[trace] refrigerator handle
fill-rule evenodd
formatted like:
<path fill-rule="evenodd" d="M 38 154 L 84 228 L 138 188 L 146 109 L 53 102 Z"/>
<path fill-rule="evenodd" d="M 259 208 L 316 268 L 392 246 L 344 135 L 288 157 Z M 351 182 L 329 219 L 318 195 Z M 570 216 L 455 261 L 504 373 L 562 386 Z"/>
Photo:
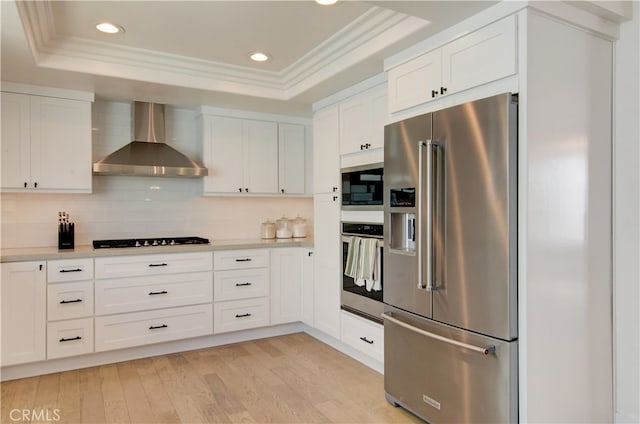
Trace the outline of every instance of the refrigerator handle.
<path fill-rule="evenodd" d="M 423 228 L 423 182 L 424 178 L 423 159 L 424 148 L 430 140 L 426 141 L 418 141 L 418 184 L 417 203 L 418 201 L 416 223 L 417 241 L 417 247 L 416 251 L 418 266 L 418 289 L 428 289 L 428 285 L 424 285 L 424 275 L 423 252 L 424 243 Z"/>
<path fill-rule="evenodd" d="M 488 355 L 491 353 L 495 353 L 496 349 L 494 345 L 490 345 L 485 347 L 472 345 L 432 333 L 406 323 L 393 317 L 389 311 L 382 314 L 382 318 L 409 330 L 430 338 L 459 347 L 483 354 Z"/>

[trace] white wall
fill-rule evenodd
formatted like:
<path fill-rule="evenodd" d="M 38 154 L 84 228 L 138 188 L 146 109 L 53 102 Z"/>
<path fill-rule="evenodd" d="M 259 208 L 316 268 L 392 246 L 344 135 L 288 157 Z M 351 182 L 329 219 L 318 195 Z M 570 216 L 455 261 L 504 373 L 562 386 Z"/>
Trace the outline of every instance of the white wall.
<path fill-rule="evenodd" d="M 1 209 L 2 248 L 25 247 L 57 247 L 57 211 L 66 210 L 76 224 L 76 245 L 90 244 L 93 239 L 175 236 L 199 236 L 211 239 L 232 239 L 259 238 L 261 222 L 267 219 L 275 220 L 285 214 L 289 217 L 301 216 L 308 219 L 308 232 L 312 230 L 313 203 L 311 198 L 258 197 L 254 198 L 219 197 L 202 197 L 202 179 L 99 176 L 93 178 L 93 193 L 88 195 L 80 194 L 39 194 L 5 193 L 0 195 Z M 131 106 L 127 103 L 97 101 L 93 106 L 93 161 L 98 160 L 129 142 L 131 138 Z M 196 111 L 168 108 L 166 122 L 167 137 L 170 144 L 187 155 L 201 159 L 202 145 L 197 128 Z"/>
<path fill-rule="evenodd" d="M 614 199 L 614 272 L 615 372 L 615 400 L 616 422 L 635 423 L 640 422 L 640 290 L 640 231 L 639 227 L 640 209 L 639 204 L 640 174 L 639 170 L 640 152 L 640 3 L 633 2 L 633 21 L 624 23 L 620 26 L 620 39 L 616 42 L 615 81 L 615 90 Z"/>

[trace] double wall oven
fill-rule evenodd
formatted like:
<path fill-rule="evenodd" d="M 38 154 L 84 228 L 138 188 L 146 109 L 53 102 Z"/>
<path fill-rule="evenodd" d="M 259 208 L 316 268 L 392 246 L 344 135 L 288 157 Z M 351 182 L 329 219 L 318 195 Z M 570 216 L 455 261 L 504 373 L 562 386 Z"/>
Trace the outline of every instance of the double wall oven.
<path fill-rule="evenodd" d="M 383 185 L 383 166 L 381 163 L 342 169 L 342 220 L 341 224 L 342 246 L 342 280 L 341 303 L 342 309 L 382 324 L 382 313 L 384 312 L 383 297 L 384 282 L 382 278 L 383 272 L 383 217 L 382 213 L 383 205 L 382 191 Z M 354 237 L 365 239 L 376 239 L 376 244 L 376 274 L 378 279 L 375 284 L 364 284 L 345 274 L 349 252 L 350 242 Z"/>

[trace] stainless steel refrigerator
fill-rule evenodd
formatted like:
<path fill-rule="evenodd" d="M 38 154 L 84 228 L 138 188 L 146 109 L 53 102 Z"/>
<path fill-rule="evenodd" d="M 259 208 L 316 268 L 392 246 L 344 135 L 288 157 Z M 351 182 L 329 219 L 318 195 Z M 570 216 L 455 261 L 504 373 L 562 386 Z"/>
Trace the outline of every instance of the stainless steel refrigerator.
<path fill-rule="evenodd" d="M 517 383 L 517 96 L 506 93 L 393 123 L 385 127 L 384 244 L 384 280 L 385 390 L 388 401 L 405 408 L 429 422 L 480 423 L 518 422 Z"/>

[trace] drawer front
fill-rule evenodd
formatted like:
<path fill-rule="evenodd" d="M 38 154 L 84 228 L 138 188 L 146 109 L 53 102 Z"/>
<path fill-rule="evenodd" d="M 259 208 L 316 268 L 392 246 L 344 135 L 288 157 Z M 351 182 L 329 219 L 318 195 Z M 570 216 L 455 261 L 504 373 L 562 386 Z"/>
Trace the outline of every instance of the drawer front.
<path fill-rule="evenodd" d="M 91 353 L 94 351 L 94 333 L 93 318 L 79 319 L 48 323 L 47 330 L 47 358 L 51 359 Z"/>
<path fill-rule="evenodd" d="M 104 351 L 201 336 L 213 334 L 212 306 L 209 304 L 160 310 L 122 314 L 95 318 L 95 348 L 96 352 Z"/>
<path fill-rule="evenodd" d="M 251 268 L 268 267 L 269 263 L 269 249 L 245 249 L 243 250 L 238 250 L 220 251 L 214 252 L 214 270 L 218 271 L 220 270 L 243 269 Z"/>
<path fill-rule="evenodd" d="M 268 298 L 257 298 L 255 299 L 248 299 L 214 303 L 214 334 L 266 326 L 269 325 L 269 302 Z"/>
<path fill-rule="evenodd" d="M 341 338 L 343 342 L 365 354 L 383 363 L 384 355 L 384 327 L 381 325 L 350 314 L 346 312 L 342 312 L 341 323 Z"/>
<path fill-rule="evenodd" d="M 158 275 L 191 272 L 212 271 L 212 252 L 191 252 L 189 253 L 176 253 L 100 258 L 95 258 L 95 278 L 100 279 L 130 277 L 153 275 Z"/>
<path fill-rule="evenodd" d="M 191 273 L 102 280 L 97 280 L 95 284 L 95 305 L 96 315 L 104 315 L 190 305 L 213 302 L 213 281 L 212 271 Z"/>
<path fill-rule="evenodd" d="M 87 317 L 93 315 L 94 307 L 94 288 L 93 281 L 85 281 L 81 282 L 77 282 L 54 284 L 47 285 L 47 315 L 48 321 L 53 321 Z"/>
<path fill-rule="evenodd" d="M 259 297 L 264 297 L 269 295 L 269 270 L 266 268 L 255 268 L 257 269 L 218 271 L 214 271 L 214 297 L 215 301 L 222 301 L 243 299 Z"/>
<path fill-rule="evenodd" d="M 94 277 L 94 261 L 90 258 L 86 258 L 82 259 L 58 260 L 47 261 L 47 281 L 50 283 L 88 280 L 92 280 Z"/>

